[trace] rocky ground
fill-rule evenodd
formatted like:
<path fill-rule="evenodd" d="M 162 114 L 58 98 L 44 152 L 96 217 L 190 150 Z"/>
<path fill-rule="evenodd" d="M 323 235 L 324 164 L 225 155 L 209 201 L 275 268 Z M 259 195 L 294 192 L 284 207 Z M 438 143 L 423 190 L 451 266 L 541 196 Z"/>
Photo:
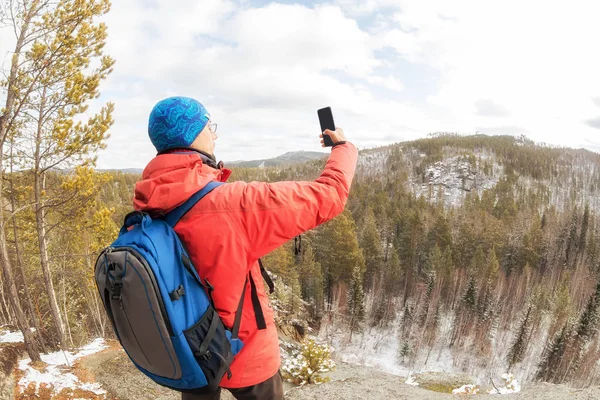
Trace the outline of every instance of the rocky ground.
<path fill-rule="evenodd" d="M 339 362 L 336 369 L 328 374 L 331 381 L 320 385 L 310 385 L 299 388 L 286 384 L 286 399 L 292 400 L 385 399 L 404 399 L 408 400 L 425 399 L 455 399 L 463 396 L 440 393 L 415 386 L 405 384 L 406 378 L 380 372 L 372 368 Z M 110 396 L 121 400 L 146 399 L 175 400 L 180 398 L 178 394 L 155 384 L 135 369 L 125 354 L 117 348 L 113 348 L 86 358 L 82 364 L 108 392 Z M 529 399 L 559 399 L 590 400 L 600 398 L 600 388 L 572 389 L 567 387 L 548 384 L 525 385 L 520 393 L 508 395 L 477 395 L 476 398 Z M 423 374 L 416 376 L 416 380 L 427 386 L 442 390 L 469 378 L 448 374 Z M 234 399 L 225 390 L 222 399 L 227 400 Z"/>
<path fill-rule="evenodd" d="M 440 373 L 428 373 L 415 375 L 414 379 L 422 386 L 414 386 L 406 384 L 407 377 L 402 377 L 381 372 L 372 368 L 358 365 L 338 362 L 336 369 L 328 374 L 330 381 L 320 385 L 309 385 L 302 387 L 295 387 L 285 383 L 286 399 L 293 400 L 381 399 L 404 399 L 408 400 L 425 399 L 453 399 L 466 397 L 466 395 L 455 395 L 437 392 L 452 389 L 470 381 L 468 376 Z M 113 343 L 108 349 L 79 360 L 75 366 L 75 373 L 86 380 L 100 383 L 107 392 L 106 399 L 133 400 L 153 399 L 162 400 L 176 400 L 181 398 L 179 394 L 155 384 L 137 370 L 117 344 Z M 520 393 L 505 395 L 492 395 L 486 394 L 476 395 L 475 398 L 528 399 L 546 399 L 550 400 L 561 399 L 588 400 L 600 398 L 600 388 L 573 389 L 565 386 L 537 383 L 524 386 Z M 6 389 L 13 381 L 9 375 L 1 375 L 0 388 Z M 11 390 L 1 390 L 0 400 L 14 398 Z M 221 399 L 228 400 L 234 399 L 225 390 Z M 482 388 L 482 392 L 487 391 L 491 388 Z M 7 349 L 0 349 L 5 354 Z M 429 390 L 424 387 L 438 390 Z"/>

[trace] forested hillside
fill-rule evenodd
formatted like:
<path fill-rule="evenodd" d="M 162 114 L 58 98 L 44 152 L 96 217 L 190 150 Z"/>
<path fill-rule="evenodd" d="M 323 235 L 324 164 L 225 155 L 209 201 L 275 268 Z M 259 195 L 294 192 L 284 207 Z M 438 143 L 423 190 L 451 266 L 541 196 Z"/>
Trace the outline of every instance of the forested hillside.
<path fill-rule="evenodd" d="M 587 151 L 537 146 L 525 138 L 443 135 L 363 152 L 346 212 L 332 222 L 304 236 L 300 252 L 293 259 L 290 247 L 276 251 L 269 265 L 308 302 L 310 319 L 330 333 L 343 321 L 348 331 L 342 343 L 352 340 L 354 334 L 365 331 L 388 343 L 391 335 L 397 342 L 393 348 L 399 365 L 422 368 L 451 358 L 451 366 L 477 375 L 512 370 L 521 371 L 520 378 L 585 384 L 596 380 L 598 305 L 600 288 L 597 284 L 599 258 L 597 213 L 598 155 Z M 236 179 L 293 179 L 317 177 L 321 164 L 308 164 L 301 167 L 269 171 L 237 171 Z M 464 172 L 459 186 L 439 181 L 453 170 L 453 165 Z"/>
<path fill-rule="evenodd" d="M 300 323 L 343 346 L 358 342 L 375 346 L 401 367 L 425 369 L 444 363 L 476 375 L 506 371 L 521 372 L 520 378 L 579 384 L 597 383 L 600 249 L 597 215 L 591 202 L 598 184 L 597 155 L 584 151 L 541 147 L 520 138 L 441 135 L 431 138 L 362 152 L 346 211 L 334 220 L 275 250 L 264 261 L 276 278 L 278 288 L 273 301 L 282 329 Z M 34 210 L 25 206 L 34 201 L 35 171 L 23 171 L 5 174 L 4 200 L 13 212 L 5 230 L 9 256 L 23 308 L 41 349 L 57 348 L 61 343 L 61 335 L 48 293 L 55 295 L 65 346 L 80 345 L 97 336 L 113 335 L 96 295 L 91 272 L 98 251 L 112 241 L 125 214 L 131 210 L 131 198 L 138 175 L 117 172 L 100 174 L 78 168 L 74 173 L 48 173 L 46 178 L 45 245 L 41 247 Z M 315 179 L 325 164 L 320 160 L 286 167 L 235 169 L 230 181 Z M 480 176 L 480 183 L 458 188 L 463 196 L 444 202 L 445 192 L 455 190 L 451 183 L 441 185 L 428 174 L 447 161 L 449 166 L 468 164 L 466 176 Z M 15 317 L 9 303 L 7 288 L 2 285 L 0 324 L 14 324 Z M 52 288 L 44 278 L 44 263 L 50 271 Z"/>

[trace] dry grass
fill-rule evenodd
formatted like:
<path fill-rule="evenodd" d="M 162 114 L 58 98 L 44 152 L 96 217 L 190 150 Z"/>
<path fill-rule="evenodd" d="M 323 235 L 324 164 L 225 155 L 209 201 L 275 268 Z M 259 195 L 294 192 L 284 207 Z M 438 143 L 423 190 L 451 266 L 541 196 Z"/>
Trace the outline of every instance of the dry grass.
<path fill-rule="evenodd" d="M 83 362 L 82 364 L 81 360 L 77 360 L 75 364 L 74 364 L 71 372 L 82 382 L 87 383 L 91 383 L 95 382 L 95 378 L 92 372 L 87 369 L 83 367 Z"/>
<path fill-rule="evenodd" d="M 42 373 L 46 372 L 46 367 L 47 369 L 48 364 L 42 361 L 38 361 L 34 362 L 30 362 L 29 366 L 38 371 Z"/>
<path fill-rule="evenodd" d="M 52 400 L 62 400 L 83 399 L 100 400 L 104 400 L 107 398 L 103 395 L 98 395 L 90 391 L 86 391 L 81 389 L 77 389 L 73 390 L 68 388 L 62 390 L 59 394 L 52 398 Z"/>

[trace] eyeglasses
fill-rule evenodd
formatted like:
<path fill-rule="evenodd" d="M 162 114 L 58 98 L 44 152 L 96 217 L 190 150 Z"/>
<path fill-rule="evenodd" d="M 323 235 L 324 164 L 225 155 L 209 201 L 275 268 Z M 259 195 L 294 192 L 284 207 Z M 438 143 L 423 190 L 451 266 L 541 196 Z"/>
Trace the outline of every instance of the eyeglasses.
<path fill-rule="evenodd" d="M 216 133 L 217 129 L 217 123 L 212 123 L 208 124 L 208 126 L 209 130 L 213 133 Z"/>

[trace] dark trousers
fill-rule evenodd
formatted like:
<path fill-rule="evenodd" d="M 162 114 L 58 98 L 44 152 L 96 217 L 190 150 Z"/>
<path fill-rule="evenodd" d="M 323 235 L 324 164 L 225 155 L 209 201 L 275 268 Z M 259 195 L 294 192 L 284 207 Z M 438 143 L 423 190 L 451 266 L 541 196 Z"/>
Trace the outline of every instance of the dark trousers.
<path fill-rule="evenodd" d="M 259 384 L 253 386 L 233 389 L 228 389 L 237 400 L 283 400 L 284 398 L 282 377 L 279 372 L 277 374 L 265 381 Z M 216 392 L 209 394 L 205 394 L 201 395 L 184 393 L 182 395 L 182 400 L 220 400 L 221 388 L 219 388 Z"/>

